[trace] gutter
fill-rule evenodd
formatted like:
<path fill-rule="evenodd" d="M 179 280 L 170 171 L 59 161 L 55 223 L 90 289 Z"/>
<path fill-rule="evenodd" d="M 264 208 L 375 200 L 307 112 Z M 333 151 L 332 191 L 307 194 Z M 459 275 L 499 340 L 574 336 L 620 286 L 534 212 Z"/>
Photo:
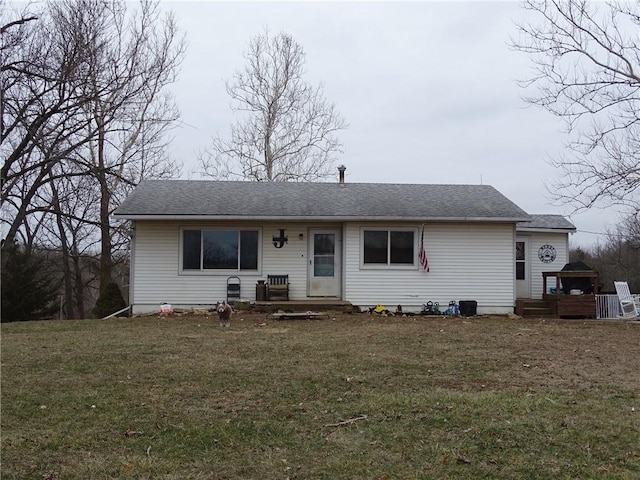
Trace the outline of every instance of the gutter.
<path fill-rule="evenodd" d="M 516 231 L 521 232 L 549 233 L 574 233 L 578 230 L 575 228 L 572 229 L 568 228 L 534 228 L 520 227 L 516 226 Z"/>
<path fill-rule="evenodd" d="M 382 221 L 437 222 L 472 222 L 513 223 L 529 221 L 531 217 L 419 217 L 361 216 L 269 216 L 243 215 L 186 215 L 182 214 L 174 215 L 134 214 L 113 214 L 113 218 L 131 220 L 168 221 L 266 221 L 308 222 L 311 221 L 334 222 L 339 221 L 344 222 L 349 221 L 353 222 Z"/>

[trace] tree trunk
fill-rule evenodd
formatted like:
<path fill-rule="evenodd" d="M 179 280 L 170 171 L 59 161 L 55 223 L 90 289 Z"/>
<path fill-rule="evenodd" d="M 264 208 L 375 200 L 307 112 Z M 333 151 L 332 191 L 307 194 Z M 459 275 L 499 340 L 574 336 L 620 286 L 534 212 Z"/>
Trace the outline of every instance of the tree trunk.
<path fill-rule="evenodd" d="M 111 283 L 112 277 L 111 245 L 110 216 L 110 192 L 105 164 L 105 130 L 103 122 L 101 118 L 97 118 L 99 126 L 98 131 L 98 165 L 97 172 L 100 189 L 100 221 L 101 243 L 100 272 L 100 293 L 104 290 L 107 284 Z"/>
<path fill-rule="evenodd" d="M 20 229 L 23 225 L 29 215 L 29 211 L 28 210 L 31 202 L 38 192 L 39 187 L 46 182 L 44 180 L 50 173 L 53 167 L 53 164 L 48 165 L 40 171 L 36 179 L 21 200 L 20 206 L 13 216 L 10 227 L 4 238 L 2 249 L 11 248 Z"/>
<path fill-rule="evenodd" d="M 56 224 L 58 229 L 60 242 L 60 251 L 62 258 L 62 262 L 64 278 L 65 304 L 64 312 L 66 319 L 75 318 L 73 302 L 73 289 L 71 277 L 70 258 L 62 216 L 60 202 L 58 192 L 54 182 L 51 182 L 52 196 L 52 204 L 56 217 Z"/>
<path fill-rule="evenodd" d="M 75 301 L 78 314 L 78 318 L 82 319 L 86 318 L 84 298 L 84 285 L 82 276 L 81 259 L 76 246 L 75 243 L 72 247 L 73 253 L 72 257 L 74 278 L 75 278 Z"/>

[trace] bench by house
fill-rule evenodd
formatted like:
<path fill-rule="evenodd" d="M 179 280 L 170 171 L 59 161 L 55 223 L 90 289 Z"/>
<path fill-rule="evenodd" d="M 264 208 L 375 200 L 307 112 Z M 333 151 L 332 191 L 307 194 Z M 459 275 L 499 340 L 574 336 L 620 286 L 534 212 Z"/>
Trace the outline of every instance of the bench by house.
<path fill-rule="evenodd" d="M 268 300 L 271 301 L 277 300 L 278 301 L 289 301 L 289 288 L 288 275 L 268 275 L 267 290 Z"/>

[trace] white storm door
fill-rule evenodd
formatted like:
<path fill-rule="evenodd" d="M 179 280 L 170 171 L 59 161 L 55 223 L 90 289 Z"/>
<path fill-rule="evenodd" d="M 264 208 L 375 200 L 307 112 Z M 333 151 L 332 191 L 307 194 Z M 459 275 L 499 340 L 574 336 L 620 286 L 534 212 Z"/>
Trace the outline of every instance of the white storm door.
<path fill-rule="evenodd" d="M 308 259 L 309 257 L 308 282 L 308 286 L 309 296 L 328 297 L 339 297 L 341 290 L 341 237 L 340 230 L 318 230 L 309 230 Z"/>
<path fill-rule="evenodd" d="M 516 294 L 517 298 L 531 298 L 530 264 L 530 252 L 529 237 L 516 237 L 515 247 L 515 264 L 516 286 Z"/>

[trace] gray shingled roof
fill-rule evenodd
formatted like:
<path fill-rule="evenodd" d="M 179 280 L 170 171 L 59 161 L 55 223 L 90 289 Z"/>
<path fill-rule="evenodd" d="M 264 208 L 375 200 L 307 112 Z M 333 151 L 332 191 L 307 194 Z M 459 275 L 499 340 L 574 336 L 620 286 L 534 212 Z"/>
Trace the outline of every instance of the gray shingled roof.
<path fill-rule="evenodd" d="M 485 185 L 428 185 L 406 184 L 247 182 L 171 180 L 142 181 L 115 212 L 116 217 L 134 219 L 151 218 L 233 219 L 352 220 L 361 219 L 426 220 L 457 220 L 520 221 L 528 219 L 529 215 L 491 186 Z"/>
<path fill-rule="evenodd" d="M 552 230 L 562 230 L 575 231 L 576 227 L 571 222 L 561 215 L 543 214 L 532 214 L 530 221 L 518 222 L 517 225 L 517 229 L 529 229 Z"/>

